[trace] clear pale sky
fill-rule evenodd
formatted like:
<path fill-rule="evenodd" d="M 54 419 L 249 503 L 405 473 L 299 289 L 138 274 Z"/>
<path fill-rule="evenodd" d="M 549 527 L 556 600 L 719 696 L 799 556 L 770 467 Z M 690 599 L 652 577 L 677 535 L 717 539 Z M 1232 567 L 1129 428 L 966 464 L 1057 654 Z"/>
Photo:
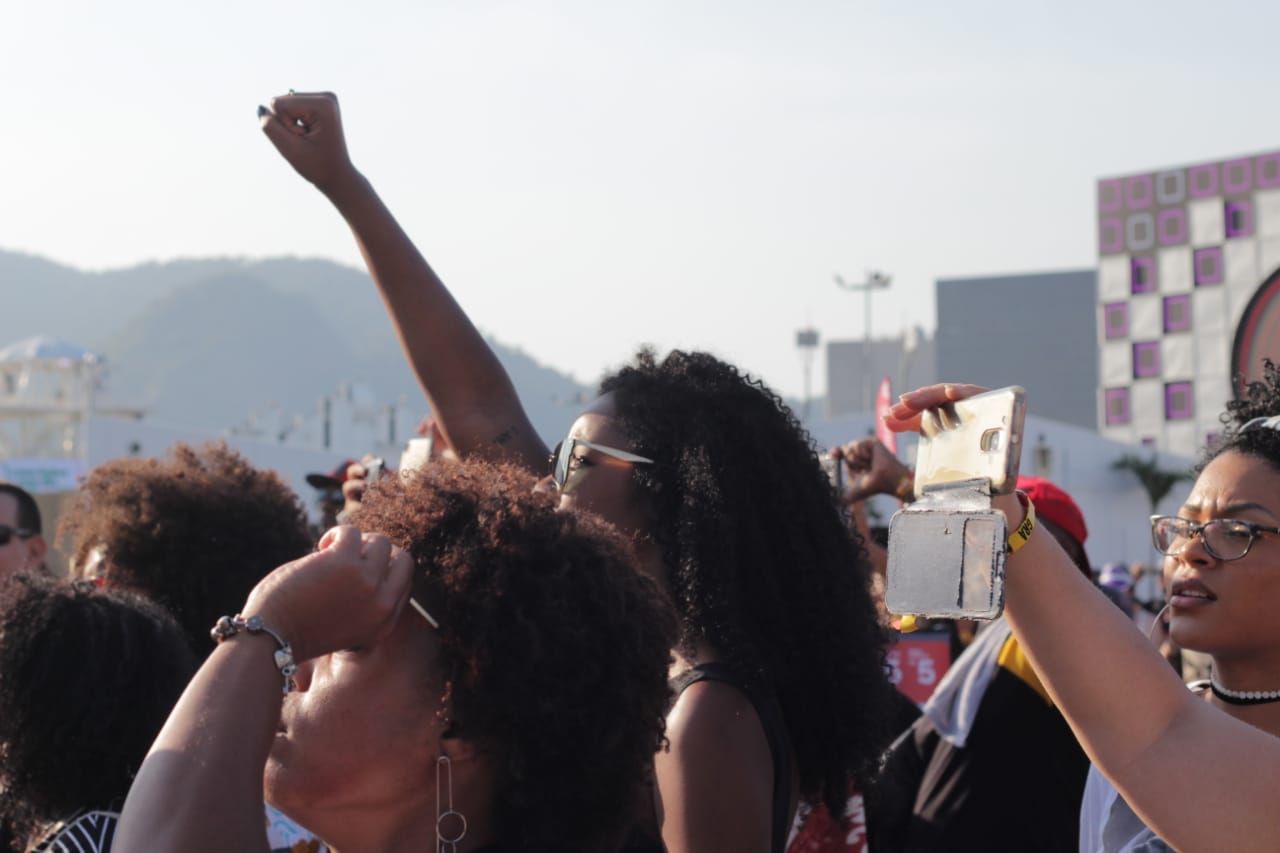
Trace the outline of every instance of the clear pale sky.
<path fill-rule="evenodd" d="M 1101 176 L 1280 148 L 1280 67 L 1274 60 L 1280 5 L 1260 2 L 1057 2 L 649 0 L 624 4 L 582 0 L 394 0 L 19 2 L 0 10 L 0 66 L 6 118 L 0 128 L 0 246 L 90 270 L 189 256 L 320 256 L 359 266 L 359 257 L 341 219 L 276 156 L 257 128 L 255 105 L 286 89 L 335 91 L 341 97 L 352 154 L 482 329 L 587 382 L 626 359 L 640 342 L 711 349 L 792 394 L 803 387 L 795 330 L 812 324 L 826 340 L 862 336 L 863 297 L 837 290 L 832 273 L 859 281 L 870 268 L 893 274 L 892 290 L 872 297 L 875 335 L 897 335 L 909 324 L 934 327 L 933 281 L 941 277 L 1093 266 L 1095 180 Z M 20 310 L 21 294 L 10 294 L 6 310 Z"/>

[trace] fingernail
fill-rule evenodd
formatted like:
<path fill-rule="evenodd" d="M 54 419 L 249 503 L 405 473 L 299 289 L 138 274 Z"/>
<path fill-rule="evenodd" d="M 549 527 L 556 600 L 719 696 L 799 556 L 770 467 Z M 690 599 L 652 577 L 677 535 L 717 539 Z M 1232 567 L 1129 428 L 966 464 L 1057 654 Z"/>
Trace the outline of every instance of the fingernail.
<path fill-rule="evenodd" d="M 268 109 L 263 105 L 258 105 L 257 110 L 257 116 L 260 118 L 268 114 Z"/>

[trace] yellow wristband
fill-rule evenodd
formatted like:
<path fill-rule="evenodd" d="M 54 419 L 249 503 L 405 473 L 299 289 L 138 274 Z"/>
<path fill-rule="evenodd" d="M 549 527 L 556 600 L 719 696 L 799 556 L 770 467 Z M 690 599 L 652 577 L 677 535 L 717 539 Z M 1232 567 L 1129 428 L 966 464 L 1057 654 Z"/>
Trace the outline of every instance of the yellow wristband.
<path fill-rule="evenodd" d="M 1035 528 L 1036 520 L 1034 504 L 1024 492 L 1017 491 L 1017 495 L 1025 510 L 1024 518 L 1008 537 L 1007 546 L 1007 554 L 1015 553 L 1027 543 Z"/>

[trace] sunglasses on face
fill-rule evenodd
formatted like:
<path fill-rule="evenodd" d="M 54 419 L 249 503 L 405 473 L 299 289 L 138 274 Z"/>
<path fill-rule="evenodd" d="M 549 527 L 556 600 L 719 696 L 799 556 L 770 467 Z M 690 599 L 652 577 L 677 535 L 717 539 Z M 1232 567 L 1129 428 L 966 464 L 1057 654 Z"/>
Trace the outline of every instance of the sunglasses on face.
<path fill-rule="evenodd" d="M 28 539 L 36 535 L 35 531 L 22 528 L 16 528 L 6 525 L 0 525 L 0 547 L 7 546 L 14 537 L 23 540 Z"/>
<path fill-rule="evenodd" d="M 635 464 L 652 464 L 654 460 L 623 450 L 580 439 L 569 438 L 557 444 L 548 458 L 549 471 L 557 487 L 563 490 L 571 472 L 579 469 L 585 460 L 574 455 L 574 448 L 581 446 L 619 460 Z"/>
<path fill-rule="evenodd" d="M 1212 557 L 1220 561 L 1238 560 L 1246 556 L 1255 540 L 1262 533 L 1280 533 L 1280 527 L 1271 527 L 1237 519 L 1215 519 L 1202 524 L 1178 517 L 1151 516 L 1153 544 L 1160 553 L 1169 556 L 1176 556 L 1184 551 L 1193 537 L 1198 535 L 1206 552 Z"/>

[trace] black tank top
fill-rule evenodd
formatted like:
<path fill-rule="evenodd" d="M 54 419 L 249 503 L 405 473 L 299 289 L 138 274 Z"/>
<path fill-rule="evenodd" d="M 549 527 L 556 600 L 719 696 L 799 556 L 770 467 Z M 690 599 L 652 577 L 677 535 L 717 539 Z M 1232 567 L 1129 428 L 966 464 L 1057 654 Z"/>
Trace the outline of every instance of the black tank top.
<path fill-rule="evenodd" d="M 671 680 L 672 693 L 677 697 L 691 685 L 703 681 L 715 681 L 727 684 L 741 691 L 751 703 L 763 728 L 773 761 L 773 784 L 771 850 L 775 853 L 784 853 L 790 827 L 789 819 L 791 795 L 791 746 L 779 704 L 773 690 L 762 684 L 759 679 L 747 678 L 727 664 L 714 662 L 696 665 Z"/>

